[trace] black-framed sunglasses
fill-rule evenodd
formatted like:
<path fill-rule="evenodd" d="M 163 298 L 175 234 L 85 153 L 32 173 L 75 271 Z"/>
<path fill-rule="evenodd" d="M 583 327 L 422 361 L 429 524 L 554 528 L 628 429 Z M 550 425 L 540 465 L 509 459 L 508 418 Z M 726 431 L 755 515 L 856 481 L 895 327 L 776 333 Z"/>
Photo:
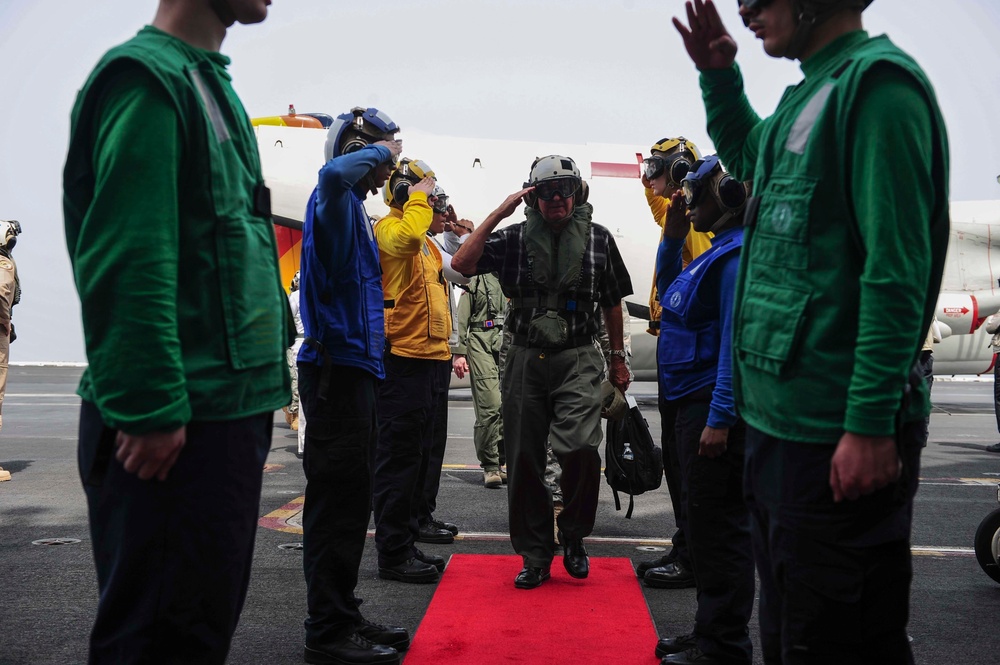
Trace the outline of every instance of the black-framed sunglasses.
<path fill-rule="evenodd" d="M 560 178 L 551 180 L 543 181 L 535 185 L 535 193 L 540 200 L 547 201 L 553 200 L 557 193 L 562 199 L 567 199 L 575 195 L 580 186 L 578 181 L 572 178 Z"/>
<path fill-rule="evenodd" d="M 744 7 L 752 11 L 762 9 L 768 6 L 774 0 L 738 0 L 738 4 L 741 8 Z"/>

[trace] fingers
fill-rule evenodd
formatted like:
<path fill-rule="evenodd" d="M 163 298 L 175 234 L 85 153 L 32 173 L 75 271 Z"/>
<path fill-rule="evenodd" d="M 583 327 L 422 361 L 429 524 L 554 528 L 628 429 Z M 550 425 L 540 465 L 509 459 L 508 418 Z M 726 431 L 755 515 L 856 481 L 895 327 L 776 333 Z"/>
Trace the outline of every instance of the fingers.
<path fill-rule="evenodd" d="M 836 463 L 832 463 L 831 465 L 829 482 L 833 495 L 834 502 L 839 502 L 843 500 L 844 496 Z"/>
<path fill-rule="evenodd" d="M 677 18 L 673 16 L 672 21 L 675 28 L 681 36 L 683 41 L 687 42 L 691 35 L 691 31 Z"/>

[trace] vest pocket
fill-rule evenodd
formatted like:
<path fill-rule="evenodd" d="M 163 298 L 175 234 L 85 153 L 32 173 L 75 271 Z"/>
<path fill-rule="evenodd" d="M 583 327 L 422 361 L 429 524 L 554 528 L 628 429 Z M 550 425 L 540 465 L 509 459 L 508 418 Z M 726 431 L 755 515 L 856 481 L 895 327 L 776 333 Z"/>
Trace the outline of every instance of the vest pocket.
<path fill-rule="evenodd" d="M 218 220 L 216 244 L 221 290 L 220 296 L 230 362 L 234 369 L 239 370 L 271 364 L 279 361 L 283 352 L 282 321 L 283 304 L 279 297 L 279 288 L 272 271 L 267 268 L 273 261 L 273 253 L 266 235 L 273 232 L 265 220 L 259 218 Z"/>
<path fill-rule="evenodd" d="M 671 326 L 667 335 L 662 335 L 659 339 L 658 364 L 663 367 L 673 369 L 691 368 L 697 356 L 697 332 L 679 326 L 675 327 Z"/>
<path fill-rule="evenodd" d="M 760 263 L 798 270 L 806 270 L 809 264 L 809 249 L 807 244 L 809 233 L 808 223 L 810 206 L 818 180 L 810 177 L 794 176 L 773 176 L 763 194 L 755 228 L 753 232 L 753 263 Z"/>
<path fill-rule="evenodd" d="M 448 295 L 443 284 L 429 281 L 426 285 L 427 290 L 428 322 L 428 338 L 438 340 L 448 340 L 451 334 L 451 326 L 448 302 Z"/>
<path fill-rule="evenodd" d="M 810 299 L 810 293 L 806 291 L 757 282 L 747 285 L 742 302 L 739 306 L 738 335 L 735 345 L 739 360 L 742 364 L 775 375 L 782 375 L 788 367 L 797 349 L 803 330 L 807 307 Z"/>

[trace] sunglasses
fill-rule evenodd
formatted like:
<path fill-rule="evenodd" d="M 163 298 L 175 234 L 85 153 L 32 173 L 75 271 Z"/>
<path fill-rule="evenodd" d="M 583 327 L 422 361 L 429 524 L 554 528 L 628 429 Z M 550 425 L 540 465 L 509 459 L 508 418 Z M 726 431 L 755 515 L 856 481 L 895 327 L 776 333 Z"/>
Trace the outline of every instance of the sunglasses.
<path fill-rule="evenodd" d="M 726 174 L 716 185 L 716 197 L 723 207 L 729 210 L 739 209 L 747 200 L 747 193 L 743 183 Z M 704 180 L 687 180 L 682 183 L 682 190 L 686 204 L 689 209 L 698 205 L 705 191 Z"/>
<path fill-rule="evenodd" d="M 755 11 L 767 7 L 774 0 L 738 0 L 738 3 L 741 8 L 745 6 L 748 10 Z"/>
<path fill-rule="evenodd" d="M 575 195 L 580 186 L 578 181 L 572 178 L 561 178 L 539 182 L 536 186 L 534 192 L 540 200 L 547 201 L 553 200 L 557 193 L 563 199 L 567 199 Z"/>
<path fill-rule="evenodd" d="M 691 168 L 691 163 L 682 153 L 666 157 L 655 155 L 643 160 L 643 172 L 647 180 L 652 180 L 657 178 L 665 172 L 668 172 L 668 186 L 678 187 Z"/>

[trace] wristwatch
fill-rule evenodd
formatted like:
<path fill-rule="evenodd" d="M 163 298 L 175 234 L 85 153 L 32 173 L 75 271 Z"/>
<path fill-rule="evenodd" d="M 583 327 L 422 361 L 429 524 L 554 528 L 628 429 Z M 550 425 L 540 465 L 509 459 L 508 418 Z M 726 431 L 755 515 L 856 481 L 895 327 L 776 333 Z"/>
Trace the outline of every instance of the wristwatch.
<path fill-rule="evenodd" d="M 626 356 L 626 351 L 623 349 L 614 349 L 609 351 L 609 354 L 613 356 L 618 356 L 625 360 Z"/>

